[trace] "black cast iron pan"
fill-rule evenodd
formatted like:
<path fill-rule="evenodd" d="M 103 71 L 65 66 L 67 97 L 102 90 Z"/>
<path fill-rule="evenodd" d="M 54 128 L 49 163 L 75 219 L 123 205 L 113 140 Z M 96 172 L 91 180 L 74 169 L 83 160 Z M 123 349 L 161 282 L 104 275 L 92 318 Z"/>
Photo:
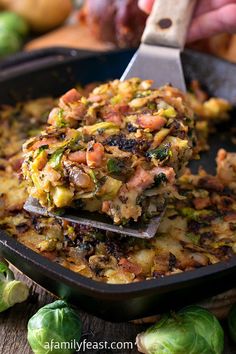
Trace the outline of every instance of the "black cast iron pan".
<path fill-rule="evenodd" d="M 106 284 L 85 278 L 57 264 L 52 262 L 22 245 L 2 231 L 0 231 L 0 249 L 1 255 L 11 262 L 24 273 L 51 292 L 76 304 L 81 308 L 104 319 L 115 321 L 128 320 L 143 317 L 188 304 L 236 286 L 236 256 L 227 261 L 179 274 L 170 276 L 160 279 L 155 279 L 131 284 L 119 285 Z M 102 54 L 71 49 L 55 48 L 16 56 L 12 59 L 0 64 L 0 103 L 14 104 L 15 102 L 48 95 L 59 96 L 77 83 L 86 84 L 90 82 L 119 78 L 133 54 L 133 50 L 126 50 Z M 187 81 L 198 79 L 211 95 L 219 96 L 229 99 L 232 103 L 236 103 L 236 65 L 202 54 L 186 50 L 183 54 L 184 69 Z M 209 152 L 202 155 L 201 164 L 210 172 L 214 173 L 215 165 L 214 160 L 217 149 L 223 147 L 230 151 L 236 151 L 229 137 L 229 128 L 234 124 L 232 112 L 232 118 L 230 124 L 219 126 L 219 135 L 211 137 L 211 148 Z M 200 163 L 192 163 L 192 170 L 196 170 Z"/>

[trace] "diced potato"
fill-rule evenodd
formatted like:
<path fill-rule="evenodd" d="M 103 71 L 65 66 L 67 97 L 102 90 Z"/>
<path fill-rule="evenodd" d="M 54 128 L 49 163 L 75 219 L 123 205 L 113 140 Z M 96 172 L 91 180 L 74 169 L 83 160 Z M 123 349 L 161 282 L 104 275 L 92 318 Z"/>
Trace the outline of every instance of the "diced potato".
<path fill-rule="evenodd" d="M 149 273 L 153 264 L 153 260 L 155 255 L 155 251 L 152 249 L 143 249 L 139 251 L 132 255 L 131 260 L 133 262 L 137 264 L 141 265 L 143 274 L 144 273 Z"/>
<path fill-rule="evenodd" d="M 66 187 L 65 187 L 60 186 L 56 187 L 54 192 L 53 195 L 53 200 L 57 208 L 68 206 L 71 202 L 73 198 L 74 193 Z"/>
<path fill-rule="evenodd" d="M 108 199 L 109 200 L 115 197 L 117 194 L 122 185 L 122 182 L 118 180 L 108 176 L 106 181 L 102 188 L 100 193 L 104 200 Z"/>
<path fill-rule="evenodd" d="M 47 161 L 47 154 L 45 150 L 44 150 L 42 151 L 41 151 L 35 159 L 32 164 L 32 169 L 34 172 L 38 172 L 36 171 L 40 170 L 46 165 Z"/>

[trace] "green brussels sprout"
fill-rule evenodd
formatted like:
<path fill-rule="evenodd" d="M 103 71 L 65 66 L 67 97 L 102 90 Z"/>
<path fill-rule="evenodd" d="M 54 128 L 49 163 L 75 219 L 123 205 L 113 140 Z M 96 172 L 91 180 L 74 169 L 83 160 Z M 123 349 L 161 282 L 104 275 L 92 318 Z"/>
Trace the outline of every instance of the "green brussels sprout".
<path fill-rule="evenodd" d="M 4 57 L 8 55 L 13 54 L 17 52 L 21 49 L 22 43 L 22 41 L 18 34 L 11 31 L 9 31 L 0 27 L 0 57 Z"/>
<path fill-rule="evenodd" d="M 236 304 L 234 304 L 230 311 L 228 318 L 228 324 L 230 335 L 233 341 L 236 343 Z"/>
<path fill-rule="evenodd" d="M 138 349 L 141 353 L 150 354 L 202 354 L 220 354 L 223 352 L 224 342 L 224 336 L 222 327 L 215 316 L 208 311 L 198 306 L 189 306 L 174 314 L 170 315 L 165 315 L 158 323 L 151 327 L 145 332 L 139 334 L 136 339 Z"/>
<path fill-rule="evenodd" d="M 25 37 L 28 33 L 29 31 L 29 27 L 27 23 L 22 17 L 17 14 L 13 12 L 7 11 L 5 11 L 0 13 L 0 31 L 2 30 L 6 30 L 7 32 L 11 32 L 16 34 L 21 37 Z"/>
<path fill-rule="evenodd" d="M 73 309 L 69 307 L 65 301 L 58 300 L 41 308 L 33 317 L 31 317 L 28 323 L 28 330 L 27 339 L 32 349 L 35 354 L 71 354 L 75 352 L 76 348 L 73 348 L 73 344 L 79 342 L 81 337 L 82 323 L 77 313 Z"/>
<path fill-rule="evenodd" d="M 20 281 L 18 281 L 14 279 L 14 275 L 9 268 L 5 264 L 1 262 L 0 265 L 0 312 L 2 312 L 16 304 L 16 303 L 20 303 L 24 301 L 28 298 L 29 292 L 27 285 Z"/>

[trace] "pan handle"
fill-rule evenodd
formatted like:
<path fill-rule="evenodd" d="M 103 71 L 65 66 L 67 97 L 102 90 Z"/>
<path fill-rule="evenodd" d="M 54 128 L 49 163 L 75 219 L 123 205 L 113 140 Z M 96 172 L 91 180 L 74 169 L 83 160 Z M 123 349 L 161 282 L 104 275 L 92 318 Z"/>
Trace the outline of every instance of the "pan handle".
<path fill-rule="evenodd" d="M 196 0 L 155 0 L 152 11 L 148 19 L 142 38 L 142 42 L 146 44 L 166 46 L 166 47 L 183 48 L 184 46 L 188 29 L 192 16 L 196 2 Z"/>
<path fill-rule="evenodd" d="M 22 74 L 25 71 L 41 69 L 45 67 L 52 66 L 56 64 L 57 62 L 61 62 L 67 59 L 82 57 L 86 57 L 94 54 L 94 52 L 85 50 L 81 50 L 70 48 L 57 47 L 53 48 L 49 48 L 31 51 L 32 52 L 24 52 L 16 54 L 1 62 L 0 63 L 0 77 L 14 73 L 14 74 L 18 73 Z"/>

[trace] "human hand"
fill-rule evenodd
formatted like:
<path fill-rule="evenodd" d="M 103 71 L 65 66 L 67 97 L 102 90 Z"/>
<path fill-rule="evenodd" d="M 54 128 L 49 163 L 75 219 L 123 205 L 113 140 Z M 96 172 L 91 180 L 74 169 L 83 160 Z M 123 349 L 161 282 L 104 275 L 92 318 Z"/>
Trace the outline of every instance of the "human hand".
<path fill-rule="evenodd" d="M 226 32 L 229 33 L 236 33 L 236 0 L 198 0 L 192 21 L 189 29 L 187 38 L 187 42 L 192 42 L 201 39 L 210 37 L 217 34 Z M 139 6 L 144 12 L 150 13 L 155 0 L 139 0 Z"/>

